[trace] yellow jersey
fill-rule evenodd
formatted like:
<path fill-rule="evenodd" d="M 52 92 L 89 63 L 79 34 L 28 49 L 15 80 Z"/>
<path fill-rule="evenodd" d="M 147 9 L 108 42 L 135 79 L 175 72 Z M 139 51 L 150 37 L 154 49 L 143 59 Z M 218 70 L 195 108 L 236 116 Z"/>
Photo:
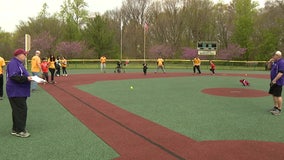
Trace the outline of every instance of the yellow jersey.
<path fill-rule="evenodd" d="M 106 57 L 104 56 L 103 55 L 100 59 L 101 64 L 102 63 L 106 63 Z"/>
<path fill-rule="evenodd" d="M 48 68 L 55 69 L 55 61 L 50 61 L 50 57 L 48 60 L 49 66 L 50 67 Z"/>
<path fill-rule="evenodd" d="M 194 58 L 193 61 L 193 65 L 200 65 L 201 64 L 201 60 L 198 58 Z"/>
<path fill-rule="evenodd" d="M 159 66 L 163 66 L 163 64 L 164 60 L 162 58 L 158 58 L 157 61 L 157 65 Z"/>
<path fill-rule="evenodd" d="M 1 56 L 0 58 L 0 74 L 3 74 L 3 68 L 6 64 L 5 65 L 5 61 Z"/>
<path fill-rule="evenodd" d="M 62 59 L 61 62 L 61 66 L 63 67 L 67 67 L 67 60 L 66 59 Z"/>
<path fill-rule="evenodd" d="M 41 65 L 41 60 L 39 56 L 36 55 L 32 57 L 31 64 L 31 71 L 34 72 L 40 72 L 41 68 L 40 63 Z"/>

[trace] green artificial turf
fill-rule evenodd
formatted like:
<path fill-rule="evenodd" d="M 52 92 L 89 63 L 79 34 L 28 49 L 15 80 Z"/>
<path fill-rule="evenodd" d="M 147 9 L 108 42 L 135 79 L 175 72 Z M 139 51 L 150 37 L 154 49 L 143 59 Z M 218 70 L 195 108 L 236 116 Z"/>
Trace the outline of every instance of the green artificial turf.
<path fill-rule="evenodd" d="M 52 97 L 40 88 L 39 91 L 33 92 L 31 96 L 28 100 L 28 111 L 27 130 L 31 133 L 31 137 L 27 138 L 20 138 L 10 135 L 12 123 L 10 105 L 6 96 L 4 100 L 0 101 L 0 141 L 1 159 L 6 160 L 17 160 L 21 159 L 26 160 L 97 160 L 107 160 L 115 158 L 119 156 L 115 151 L 106 144 L 66 110 Z"/>
<path fill-rule="evenodd" d="M 284 115 L 278 116 L 272 116 L 267 110 L 272 107 L 272 99 L 270 96 L 257 98 L 236 98 L 222 97 L 203 94 L 201 90 L 205 88 L 223 87 L 234 88 L 244 88 L 239 84 L 239 79 L 244 77 L 195 76 L 195 77 L 160 78 L 152 79 L 137 79 L 97 82 L 93 84 L 78 86 L 79 88 L 113 103 L 120 107 L 185 135 L 199 141 L 206 140 L 251 140 L 284 142 L 283 134 L 284 130 L 283 124 L 284 120 Z M 1 159 L 10 160 L 20 159 L 39 160 L 65 160 L 69 159 L 84 160 L 107 160 L 115 158 L 119 156 L 115 151 L 106 144 L 74 117 L 52 97 L 40 88 L 40 91 L 34 92 L 28 100 L 28 115 L 27 128 L 32 135 L 31 137 L 26 139 L 17 137 L 10 135 L 12 122 L 11 117 L 11 111 L 7 96 L 0 103 L 0 141 Z M 268 87 L 268 79 L 246 78 L 253 84 L 248 88 L 267 91 Z M 99 73 L 99 70 L 79 70 L 68 70 L 68 74 L 80 74 Z M 192 73 L 191 69 L 185 70 L 166 70 L 169 72 L 180 71 Z M 225 73 L 240 72 L 238 71 L 221 71 Z M 140 72 L 140 70 L 130 70 L 130 72 Z M 135 88 L 133 90 L 129 89 L 131 85 Z M 253 73 L 264 73 L 262 72 L 250 72 Z M 112 72 L 112 68 L 107 71 Z M 149 72 L 155 71 L 150 69 Z"/>
<path fill-rule="evenodd" d="M 192 76 L 190 77 L 162 78 L 148 79 L 135 79 L 97 82 L 89 85 L 78 86 L 78 88 L 104 99 L 122 108 L 187 136 L 198 141 L 211 140 L 250 140 L 265 141 L 284 142 L 283 134 L 284 130 L 283 124 L 284 120 L 284 115 L 278 116 L 273 116 L 268 111 L 273 105 L 271 96 L 260 97 L 256 98 L 242 98 L 215 96 L 202 93 L 202 89 L 209 88 L 244 88 L 239 81 L 242 77 L 208 76 Z M 246 78 L 252 85 L 246 88 L 261 90 L 266 92 L 268 88 L 269 79 Z M 135 89 L 130 89 L 131 85 Z"/>

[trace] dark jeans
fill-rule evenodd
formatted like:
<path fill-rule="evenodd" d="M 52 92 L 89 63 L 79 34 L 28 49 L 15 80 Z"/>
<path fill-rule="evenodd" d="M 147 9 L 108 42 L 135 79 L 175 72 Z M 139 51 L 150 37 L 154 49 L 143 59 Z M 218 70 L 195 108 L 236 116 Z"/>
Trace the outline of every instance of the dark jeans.
<path fill-rule="evenodd" d="M 42 78 L 46 80 L 48 82 L 49 82 L 48 73 L 49 72 L 43 72 L 42 74 Z"/>
<path fill-rule="evenodd" d="M 62 67 L 62 72 L 63 74 L 67 74 L 66 67 Z"/>
<path fill-rule="evenodd" d="M 53 82 L 54 81 L 54 77 L 55 69 L 53 68 L 49 68 L 49 70 L 51 74 L 51 81 Z"/>
<path fill-rule="evenodd" d="M 3 74 L 0 74 L 0 97 L 3 97 Z"/>
<path fill-rule="evenodd" d="M 9 100 L 12 110 L 12 118 L 13 124 L 12 129 L 17 132 L 22 132 L 26 131 L 26 127 L 27 113 L 27 102 L 26 104 L 27 97 L 16 97 L 14 98 L 9 98 Z"/>
<path fill-rule="evenodd" d="M 193 72 L 196 73 L 196 68 L 198 70 L 199 74 L 201 73 L 200 68 L 200 66 L 199 65 L 195 65 L 193 68 Z"/>
<path fill-rule="evenodd" d="M 56 74 L 55 72 L 56 76 L 60 76 L 60 75 L 61 70 L 59 66 L 57 69 L 56 67 Z"/>

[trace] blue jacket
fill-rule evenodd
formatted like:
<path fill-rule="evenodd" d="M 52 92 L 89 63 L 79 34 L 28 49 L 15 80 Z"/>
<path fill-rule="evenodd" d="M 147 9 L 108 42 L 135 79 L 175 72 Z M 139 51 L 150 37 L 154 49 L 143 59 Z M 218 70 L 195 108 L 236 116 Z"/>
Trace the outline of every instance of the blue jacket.
<path fill-rule="evenodd" d="M 16 97 L 29 97 L 30 95 L 30 89 L 31 83 L 28 79 L 29 74 L 28 72 L 23 65 L 21 61 L 16 58 L 13 58 L 8 64 L 6 70 L 7 81 L 6 84 L 6 91 L 7 95 L 9 98 Z"/>

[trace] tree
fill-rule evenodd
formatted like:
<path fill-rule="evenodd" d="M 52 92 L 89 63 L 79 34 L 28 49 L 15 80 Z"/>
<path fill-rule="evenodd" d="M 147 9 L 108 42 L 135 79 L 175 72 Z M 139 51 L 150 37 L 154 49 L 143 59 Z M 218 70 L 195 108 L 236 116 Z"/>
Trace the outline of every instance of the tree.
<path fill-rule="evenodd" d="M 14 50 L 13 47 L 12 34 L 7 32 L 2 31 L 0 27 L 0 52 L 2 57 L 6 60 L 10 59 L 13 55 L 12 54 Z"/>
<path fill-rule="evenodd" d="M 163 49 L 164 55 L 165 56 L 173 58 L 179 49 L 182 45 L 182 39 L 184 32 L 185 27 L 184 18 L 185 17 L 181 16 L 180 0 L 174 1 L 168 0 L 163 2 L 165 3 L 162 6 L 160 1 L 152 4 L 151 9 L 153 9 L 149 11 L 150 16 L 149 17 L 151 25 L 152 23 L 151 29 L 151 33 L 149 38 L 151 38 L 150 44 L 154 47 L 150 49 L 151 51 L 155 50 L 156 46 L 163 46 L 169 50 L 167 50 Z M 159 53 L 158 52 L 156 56 L 158 56 Z M 168 53 L 171 52 L 170 54 Z"/>
<path fill-rule="evenodd" d="M 213 5 L 212 1 L 206 0 L 184 0 L 183 3 L 183 10 L 181 15 L 179 16 L 183 17 L 186 25 L 184 35 L 186 36 L 185 39 L 186 43 L 187 41 L 187 45 L 190 45 L 191 47 L 195 47 L 198 41 L 209 41 L 216 40 L 215 24 L 216 18 L 215 20 L 215 15 L 213 15 Z"/>
<path fill-rule="evenodd" d="M 253 16 L 255 13 L 255 8 L 256 6 L 252 4 L 251 0 L 233 0 L 233 2 L 232 4 L 235 9 L 234 22 L 234 28 L 233 35 L 232 39 L 234 43 L 238 44 L 243 48 L 251 48 L 251 41 L 250 41 L 253 31 L 253 24 L 254 26 Z M 248 51 L 245 55 L 245 59 L 248 60 L 249 58 L 249 53 Z"/>
<path fill-rule="evenodd" d="M 69 0 L 65 0 L 63 5 L 61 5 L 61 10 L 59 16 L 61 19 L 64 25 L 65 30 L 64 31 L 64 39 L 62 40 L 72 41 L 76 41 L 81 39 L 82 38 L 82 34 L 81 30 L 82 30 L 85 24 L 88 17 L 88 13 L 85 7 L 87 7 L 87 3 L 83 0 L 72 0 L 74 1 Z"/>
<path fill-rule="evenodd" d="M 284 11 L 283 10 L 277 1 L 273 2 L 271 1 L 266 3 L 265 8 L 259 10 L 257 16 L 254 17 L 255 21 L 253 34 L 252 39 L 254 47 L 252 49 L 251 57 L 254 57 L 255 60 L 266 60 L 271 58 L 271 54 L 275 52 L 277 50 L 283 50 L 284 48 L 284 38 L 283 40 L 284 34 L 283 28 L 284 26 L 284 14 L 278 14 Z"/>
<path fill-rule="evenodd" d="M 107 21 L 102 17 L 102 16 L 98 15 L 93 18 L 90 18 L 88 22 L 84 31 L 84 40 L 86 41 L 87 45 L 89 48 L 94 50 L 98 57 L 96 58 L 98 58 L 103 54 L 109 57 L 114 58 L 118 58 L 117 50 L 114 48 L 118 48 L 113 45 L 114 36 L 113 32 L 109 29 Z"/>
<path fill-rule="evenodd" d="M 216 36 L 216 41 L 218 42 L 219 46 L 219 48 L 227 48 L 230 40 L 231 34 L 233 32 L 230 32 L 232 29 L 231 19 L 229 7 L 227 4 L 226 4 L 219 3 L 214 6 L 214 12 L 216 24 L 216 32 L 215 30 Z"/>
<path fill-rule="evenodd" d="M 70 57 L 75 58 L 80 58 L 82 57 L 82 53 L 85 47 L 85 46 L 86 45 L 81 42 L 60 42 L 56 47 L 56 52 L 65 57 L 70 58 Z"/>
<path fill-rule="evenodd" d="M 124 55 L 127 55 L 128 57 L 139 58 L 143 58 L 144 47 L 144 36 L 143 31 L 145 22 L 148 21 L 148 9 L 150 2 L 150 0 L 139 0 L 135 1 L 131 0 L 125 0 L 121 8 L 121 18 L 122 16 L 124 26 L 123 27 L 123 36 L 124 44 L 123 42 L 124 51 Z M 149 38 L 148 37 L 145 45 L 146 47 L 146 53 L 148 46 L 147 48 L 149 42 Z M 138 51 L 140 50 L 141 52 Z"/>
<path fill-rule="evenodd" d="M 217 59 L 226 60 L 240 59 L 244 56 L 246 52 L 246 48 L 242 48 L 238 45 L 230 44 L 232 45 L 230 45 L 226 48 L 220 50 L 216 57 Z"/>

